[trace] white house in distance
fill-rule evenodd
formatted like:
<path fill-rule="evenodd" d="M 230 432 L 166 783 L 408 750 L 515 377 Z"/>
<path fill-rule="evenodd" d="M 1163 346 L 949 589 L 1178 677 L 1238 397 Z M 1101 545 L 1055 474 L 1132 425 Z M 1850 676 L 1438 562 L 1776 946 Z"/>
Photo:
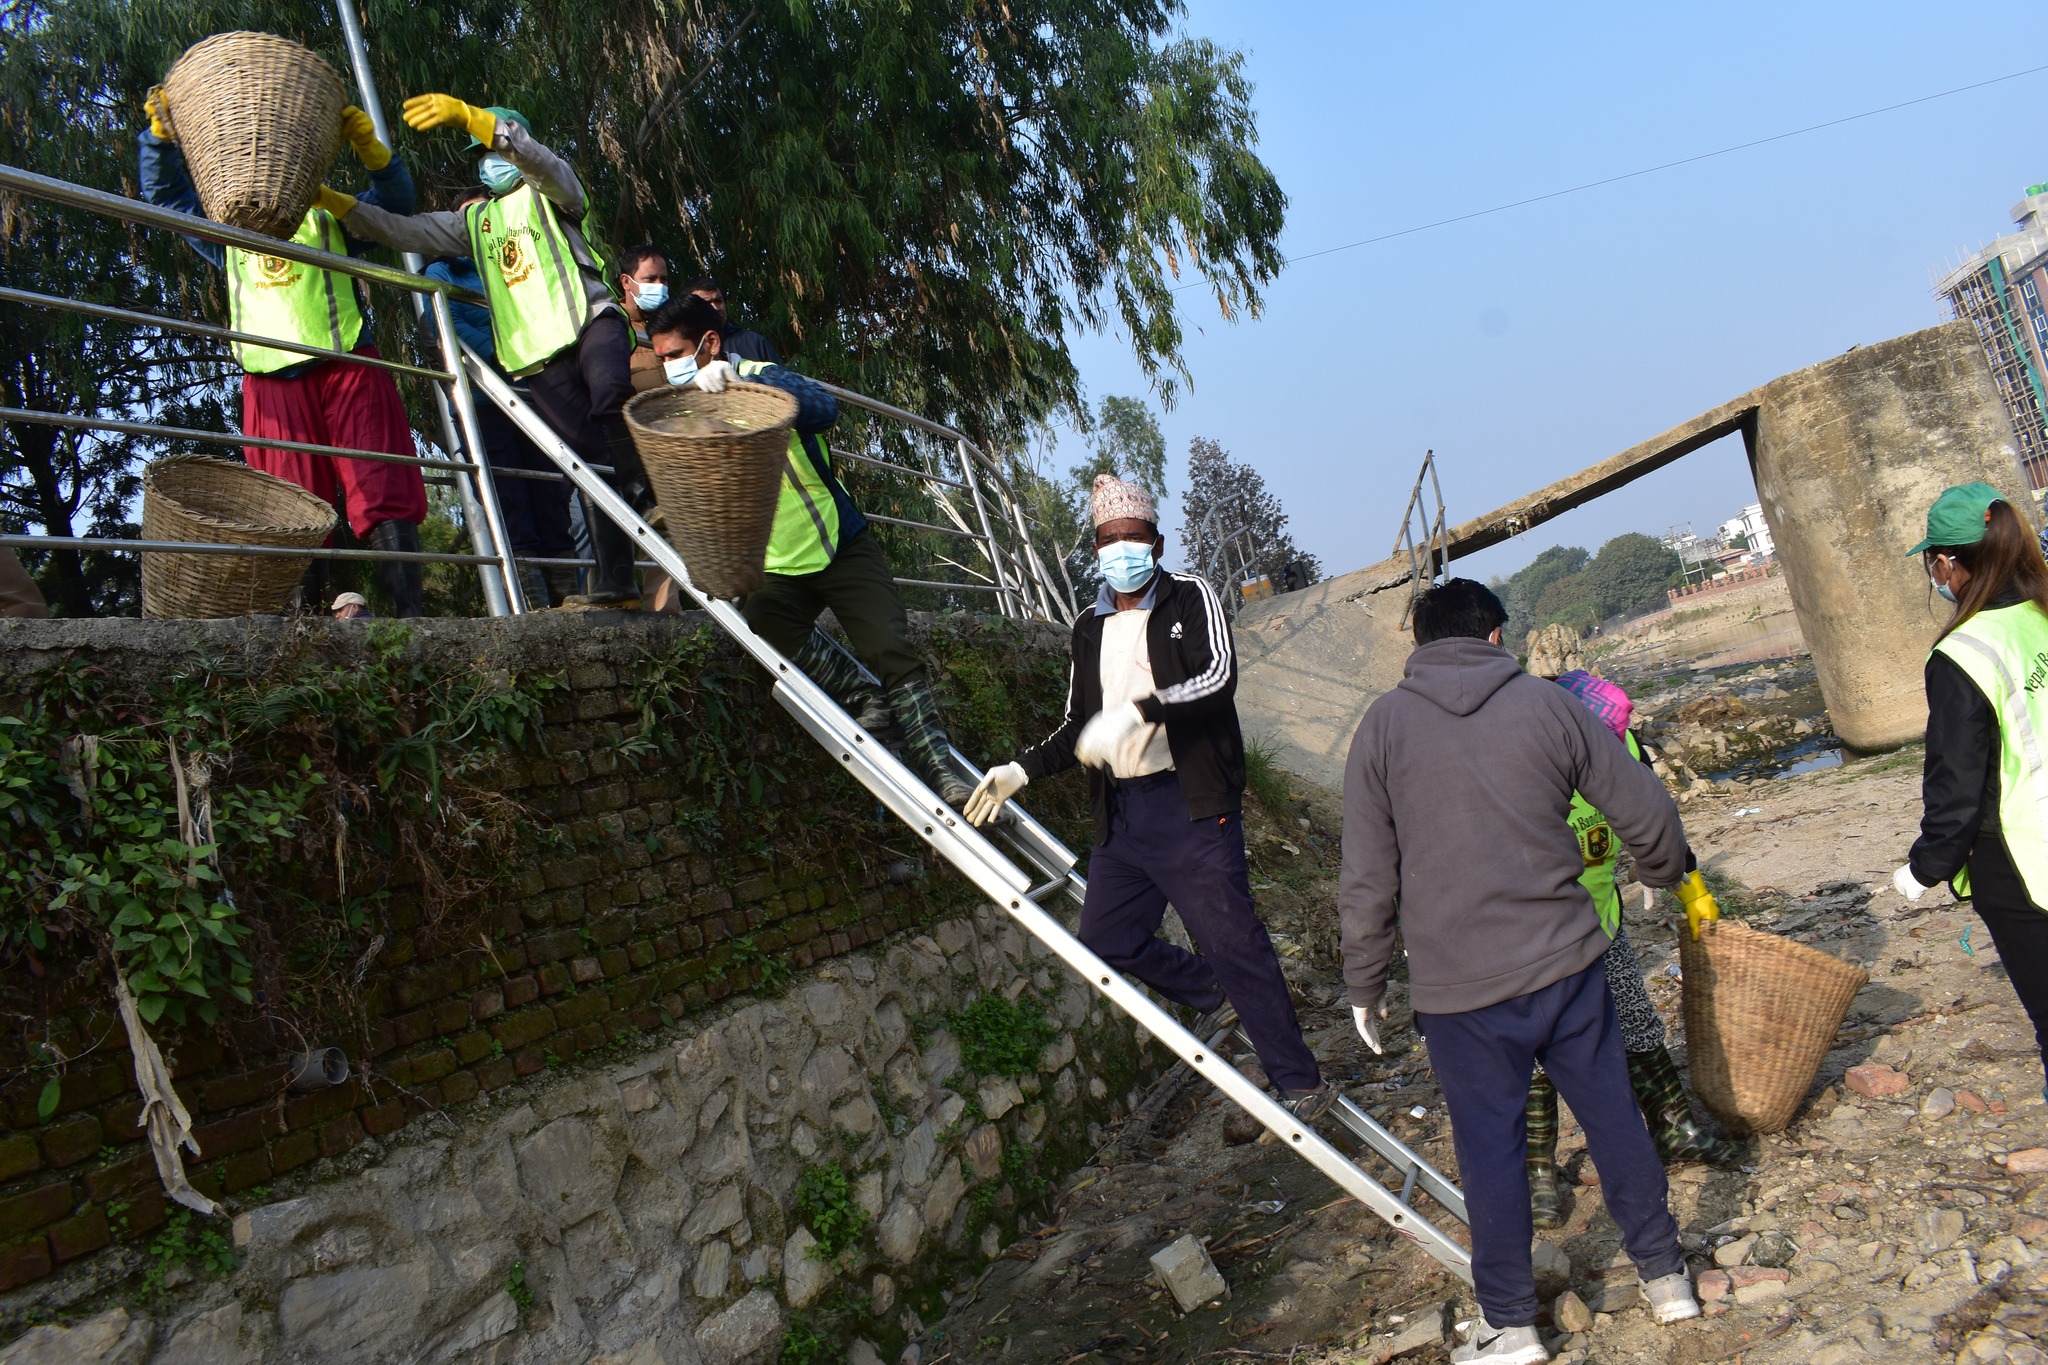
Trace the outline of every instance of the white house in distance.
<path fill-rule="evenodd" d="M 1737 537 L 1743 537 L 1752 556 L 1751 563 L 1760 563 L 1774 554 L 1775 546 L 1759 502 L 1745 507 L 1736 518 L 1723 523 L 1720 528 L 1720 535 L 1724 544 L 1733 545 Z"/>

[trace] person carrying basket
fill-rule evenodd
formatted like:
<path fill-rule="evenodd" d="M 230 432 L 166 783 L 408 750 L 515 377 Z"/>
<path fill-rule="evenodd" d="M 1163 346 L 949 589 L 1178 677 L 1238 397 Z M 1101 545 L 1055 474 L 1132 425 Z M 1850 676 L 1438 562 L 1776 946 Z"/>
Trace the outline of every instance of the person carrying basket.
<path fill-rule="evenodd" d="M 366 240 L 432 257 L 467 257 L 476 263 L 487 296 L 498 367 L 526 385 L 527 396 L 555 433 L 589 464 L 612 467 L 609 481 L 624 499 L 642 511 L 652 506 L 640 460 L 621 414 L 631 393 L 629 324 L 606 281 L 606 268 L 583 230 L 588 201 L 574 169 L 535 138 L 525 115 L 506 107 L 475 107 L 447 94 L 423 94 L 405 101 L 402 116 L 417 131 L 454 126 L 470 135 L 465 150 L 476 159 L 478 180 L 493 197 L 458 209 L 405 217 L 323 186 L 317 203 Z M 566 597 L 564 606 L 630 610 L 639 607 L 631 536 L 586 506 L 597 567 L 591 592 Z"/>
<path fill-rule="evenodd" d="M 269 438 L 413 456 L 412 429 L 393 376 L 389 370 L 251 342 L 234 342 L 233 353 L 242 370 L 242 433 L 257 442 Z M 370 357 L 379 353 L 365 333 L 363 305 L 354 278 L 189 237 L 191 248 L 227 276 L 230 326 L 235 331 Z M 322 455 L 252 444 L 243 448 L 249 466 L 296 484 L 331 504 L 343 498 L 354 534 L 376 550 L 419 553 L 418 525 L 428 515 L 424 481 L 419 466 Z M 202 218 L 201 201 L 165 116 L 160 88 L 144 102 L 149 125 L 138 134 L 141 198 L 154 205 Z M 406 168 L 376 136 L 367 113 L 350 105 L 342 110 L 341 130 L 370 174 L 371 184 L 355 200 L 399 221 L 416 207 L 416 188 Z M 375 572 L 399 617 L 417 617 L 422 612 L 423 576 L 420 562 L 379 560 Z M 290 239 L 300 245 L 349 256 L 357 243 L 332 212 L 316 201 Z M 299 595 L 303 606 L 316 611 L 326 601 L 327 561 L 314 560 Z"/>

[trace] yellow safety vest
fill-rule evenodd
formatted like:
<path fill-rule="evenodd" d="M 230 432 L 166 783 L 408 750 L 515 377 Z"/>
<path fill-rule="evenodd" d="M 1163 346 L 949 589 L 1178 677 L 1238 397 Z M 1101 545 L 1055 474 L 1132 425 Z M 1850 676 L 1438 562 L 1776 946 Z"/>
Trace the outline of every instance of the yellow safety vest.
<path fill-rule="evenodd" d="M 273 256 L 256 255 L 228 246 L 225 259 L 232 329 L 284 341 L 348 351 L 354 349 L 363 326 L 352 279 L 326 270 Z M 345 254 L 346 246 L 339 221 L 322 209 L 310 209 L 290 240 L 304 246 Z M 247 373 L 266 374 L 317 359 L 302 353 L 238 341 L 232 345 L 234 355 Z"/>
<path fill-rule="evenodd" d="M 522 184 L 506 196 L 470 205 L 465 212 L 472 255 L 487 294 L 498 365 L 515 378 L 535 372 L 554 356 L 576 342 L 590 316 L 589 303 L 568 236 L 560 224 L 552 202 L 530 184 Z"/>
<path fill-rule="evenodd" d="M 2048 771 L 2044 771 L 2043 738 L 2048 735 L 2048 617 L 2032 601 L 1979 613 L 1942 639 L 1934 648 L 1959 666 L 1992 705 L 2000 726 L 1999 781 L 1999 816 L 2004 843 L 2034 905 L 2048 907 Z M 1970 881 L 1967 866 L 1950 881 L 1956 895 L 1969 896 Z"/>
<path fill-rule="evenodd" d="M 1592 898 L 1603 928 L 1610 938 L 1617 934 L 1620 918 L 1620 904 L 1614 874 L 1619 851 L 1615 837 L 1605 816 L 1574 790 L 1568 820 L 1580 844 L 1584 869 L 1579 879 Z M 1640 761 L 1641 750 L 1632 732 L 1623 732 L 1632 759 Z"/>
<path fill-rule="evenodd" d="M 786 445 L 784 477 L 764 566 L 769 573 L 794 576 L 818 572 L 829 566 L 838 551 L 840 528 L 839 508 L 831 487 L 802 438 L 792 428 Z M 741 378 L 755 377 L 770 367 L 766 362 L 740 360 L 733 363 Z M 829 463 L 829 451 L 822 437 L 815 440 L 818 457 Z"/>

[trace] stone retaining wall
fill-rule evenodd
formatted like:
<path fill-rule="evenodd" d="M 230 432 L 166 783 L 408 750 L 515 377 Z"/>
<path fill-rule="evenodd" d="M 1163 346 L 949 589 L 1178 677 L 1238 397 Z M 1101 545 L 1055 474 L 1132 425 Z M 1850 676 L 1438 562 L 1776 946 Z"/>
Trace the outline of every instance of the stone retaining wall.
<path fill-rule="evenodd" d="M 301 1186 L 237 1216 L 232 1233 L 242 1264 L 223 1280 L 194 1279 L 168 1304 L 107 1310 L 74 1327 L 39 1327 L 0 1354 L 0 1365 L 40 1360 L 228 1365 L 296 1361 L 630 1362 L 634 1365 L 723 1365 L 774 1359 L 794 1333 L 890 1349 L 915 1329 L 935 1287 L 997 1254 L 1046 1180 L 1084 1159 L 1103 1120 L 1124 1109 L 1158 1051 L 992 906 L 816 968 L 778 998 L 737 1005 L 628 1060 L 580 1074 L 516 1082 L 450 1124 L 414 1124 L 399 1138 L 315 1165 Z M 1058 1032 L 1020 1076 L 973 1074 L 946 1016 L 988 991 L 1043 1010 Z M 867 1229 L 836 1261 L 816 1257 L 817 1236 L 794 1212 L 800 1179 L 828 1165 L 842 1170 Z"/>

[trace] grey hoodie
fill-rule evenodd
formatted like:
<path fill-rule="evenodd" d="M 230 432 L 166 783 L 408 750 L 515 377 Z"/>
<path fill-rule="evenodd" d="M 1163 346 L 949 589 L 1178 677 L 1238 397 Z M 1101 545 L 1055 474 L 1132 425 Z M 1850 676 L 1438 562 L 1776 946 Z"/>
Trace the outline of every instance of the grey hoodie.
<path fill-rule="evenodd" d="M 1480 639 L 1451 638 L 1420 646 L 1408 660 L 1403 681 L 1368 707 L 1347 759 L 1340 914 L 1346 982 L 1353 1005 L 1376 1006 L 1384 992 L 1397 917 L 1408 954 L 1413 1008 L 1422 1013 L 1463 1013 L 1534 991 L 1591 966 L 1611 945 L 1579 877 L 1583 859 L 1567 818 L 1574 789 L 1601 811 L 1638 863 L 1638 876 L 1647 886 L 1674 886 L 1684 873 L 1687 849 L 1676 806 L 1660 782 L 1608 728 L 1563 688 L 1522 673 L 1511 653 Z"/>

